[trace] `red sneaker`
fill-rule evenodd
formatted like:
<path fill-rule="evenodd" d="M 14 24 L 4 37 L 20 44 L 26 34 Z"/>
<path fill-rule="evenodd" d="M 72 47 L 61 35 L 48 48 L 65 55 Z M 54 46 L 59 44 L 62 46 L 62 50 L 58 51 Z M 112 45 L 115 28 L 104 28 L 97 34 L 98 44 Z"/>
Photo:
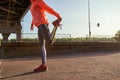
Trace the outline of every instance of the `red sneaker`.
<path fill-rule="evenodd" d="M 34 72 L 43 72 L 47 71 L 47 65 L 45 65 L 41 64 L 38 68 L 34 69 Z"/>

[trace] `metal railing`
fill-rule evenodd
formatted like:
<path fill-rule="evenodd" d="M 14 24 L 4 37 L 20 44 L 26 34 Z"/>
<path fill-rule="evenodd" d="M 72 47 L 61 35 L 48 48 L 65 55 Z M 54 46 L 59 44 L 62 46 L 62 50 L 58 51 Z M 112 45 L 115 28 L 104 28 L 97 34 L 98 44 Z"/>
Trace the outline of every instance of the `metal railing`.
<path fill-rule="evenodd" d="M 38 34 L 36 33 L 22 33 L 21 36 L 22 36 L 22 40 L 20 41 L 25 42 L 38 42 Z M 66 41 L 67 40 L 67 42 L 70 41 L 71 37 L 71 34 L 56 34 L 55 36 L 55 40 L 54 38 L 55 42 L 59 42 L 58 41 L 60 42 L 60 40 L 63 40 L 65 43 Z M 10 37 L 12 38 L 9 38 L 9 41 L 13 42 L 16 41 L 15 36 L 16 35 Z M 63 39 L 67 39 L 65 40 Z"/>
<path fill-rule="evenodd" d="M 89 42 L 87 41 L 94 42 L 115 42 L 116 41 L 113 35 L 91 35 L 91 36 L 90 40 L 88 35 L 84 36 L 86 37 L 81 37 L 73 38 L 72 39 L 71 34 L 56 34 L 55 37 L 54 41 L 57 42 Z M 25 42 L 38 42 L 38 34 L 36 33 L 24 33 L 20 34 L 22 35 L 22 40 L 20 41 Z M 15 37 L 16 39 L 15 35 L 11 35 L 9 39 L 10 42 L 12 42 L 16 41 Z"/>
<path fill-rule="evenodd" d="M 94 42 L 96 41 L 99 42 L 97 41 L 102 42 L 115 42 L 116 41 L 114 37 L 116 36 L 112 35 L 91 35 L 91 37 L 89 41 L 93 41 Z M 86 37 L 87 41 L 89 37 L 87 34 Z"/>

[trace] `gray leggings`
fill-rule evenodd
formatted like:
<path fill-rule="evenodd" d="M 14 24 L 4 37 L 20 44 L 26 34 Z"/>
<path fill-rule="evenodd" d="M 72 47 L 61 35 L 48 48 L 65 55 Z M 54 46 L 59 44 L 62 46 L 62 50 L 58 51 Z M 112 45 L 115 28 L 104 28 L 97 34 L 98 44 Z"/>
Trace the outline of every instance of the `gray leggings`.
<path fill-rule="evenodd" d="M 38 28 L 38 37 L 40 46 L 41 50 L 40 48 L 42 59 L 42 64 L 46 64 L 47 62 L 46 58 L 47 56 L 45 45 L 45 42 L 48 42 L 46 43 L 50 45 L 52 42 L 52 40 L 50 32 L 47 24 L 41 24 Z"/>

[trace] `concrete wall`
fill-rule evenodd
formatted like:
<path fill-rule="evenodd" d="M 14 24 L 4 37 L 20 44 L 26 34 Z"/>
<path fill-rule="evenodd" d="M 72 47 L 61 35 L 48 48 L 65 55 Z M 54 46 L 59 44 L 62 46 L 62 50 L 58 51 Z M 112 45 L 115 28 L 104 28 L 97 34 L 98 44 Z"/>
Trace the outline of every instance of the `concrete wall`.
<path fill-rule="evenodd" d="M 4 49 L 0 48 L 0 58 L 1 60 L 4 56 Z"/>
<path fill-rule="evenodd" d="M 116 42 L 69 42 L 67 43 L 54 43 L 54 45 L 52 46 L 47 46 L 47 50 L 48 54 L 54 54 L 58 53 L 56 54 L 69 53 L 73 53 L 84 52 L 88 52 L 103 51 L 119 51 L 120 49 L 120 43 Z M 26 42 L 28 43 L 24 42 L 3 42 L 1 47 L 2 47 L 3 50 L 4 48 L 4 55 L 7 56 L 13 56 L 24 55 L 28 55 L 35 54 L 33 55 L 40 54 L 39 52 L 40 52 L 38 43 L 36 42 Z"/>

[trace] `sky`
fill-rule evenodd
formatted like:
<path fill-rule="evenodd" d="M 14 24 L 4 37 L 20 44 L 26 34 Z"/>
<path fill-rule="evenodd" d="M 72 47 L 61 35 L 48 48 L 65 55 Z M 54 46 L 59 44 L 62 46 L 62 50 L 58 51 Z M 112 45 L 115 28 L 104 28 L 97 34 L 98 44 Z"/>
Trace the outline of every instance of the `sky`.
<path fill-rule="evenodd" d="M 46 3 L 62 16 L 62 20 L 63 19 L 61 23 L 63 24 L 62 29 L 62 30 L 58 28 L 57 33 L 58 34 L 71 34 L 72 37 L 84 37 L 89 34 L 88 19 L 88 0 L 45 0 Z M 115 34 L 119 29 L 120 31 L 120 4 L 120 0 L 90 0 L 90 13 L 91 31 L 91 35 L 115 35 Z M 23 19 L 21 23 L 23 28 L 22 27 L 22 32 L 25 33 L 37 33 L 37 28 L 34 29 L 34 31 L 30 31 L 30 26 L 32 18 L 31 19 L 31 14 L 29 11 Z M 47 13 L 46 15 L 47 15 L 50 25 L 49 26 L 51 31 L 53 27 L 51 23 L 57 18 Z M 100 26 L 98 27 L 97 28 L 97 23 L 100 23 Z"/>

